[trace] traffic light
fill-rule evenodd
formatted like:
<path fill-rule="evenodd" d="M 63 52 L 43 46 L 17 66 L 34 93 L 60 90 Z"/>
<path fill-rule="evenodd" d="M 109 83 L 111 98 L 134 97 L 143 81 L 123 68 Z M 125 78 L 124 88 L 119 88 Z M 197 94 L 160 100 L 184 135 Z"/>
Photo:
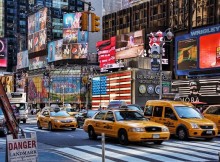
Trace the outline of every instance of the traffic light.
<path fill-rule="evenodd" d="M 88 29 L 88 13 L 84 12 L 82 12 L 81 21 L 81 25 L 80 23 L 81 29 L 79 30 L 83 31 L 87 31 Z"/>
<path fill-rule="evenodd" d="M 99 19 L 100 21 L 100 17 L 95 14 L 96 13 L 91 13 L 91 32 L 99 32 L 100 30 L 99 26 L 100 24 Z"/>

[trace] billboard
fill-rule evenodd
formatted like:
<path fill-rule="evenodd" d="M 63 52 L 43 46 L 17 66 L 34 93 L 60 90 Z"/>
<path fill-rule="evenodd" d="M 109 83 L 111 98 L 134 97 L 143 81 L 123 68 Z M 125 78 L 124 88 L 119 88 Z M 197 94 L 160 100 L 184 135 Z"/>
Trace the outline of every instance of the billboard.
<path fill-rule="evenodd" d="M 41 57 L 37 57 L 30 59 L 29 60 L 29 70 L 32 70 L 46 67 L 47 63 L 47 57 L 45 56 L 39 56 Z"/>
<path fill-rule="evenodd" d="M 75 12 L 77 13 L 72 13 L 64 14 L 63 19 L 63 46 L 62 48 L 63 52 L 62 59 L 83 59 L 87 58 L 88 52 L 88 32 L 86 31 L 80 31 L 80 24 L 81 12 Z"/>
<path fill-rule="evenodd" d="M 48 53 L 47 51 L 48 55 L 48 62 L 51 62 L 61 60 L 63 59 L 62 53 L 63 39 L 62 39 L 60 40 L 59 40 L 51 42 L 48 43 Z"/>
<path fill-rule="evenodd" d="M 199 67 L 202 69 L 209 68 L 220 67 L 220 33 L 214 33 L 216 34 L 204 35 L 206 36 L 201 36 L 199 40 L 199 47 L 200 45 L 199 54 L 200 59 L 199 62 Z"/>
<path fill-rule="evenodd" d="M 27 50 L 17 53 L 17 69 L 20 69 L 25 68 L 29 66 L 28 54 L 28 50 Z"/>
<path fill-rule="evenodd" d="M 14 91 L 14 77 L 11 75 L 7 75 L 3 76 L 0 76 L 0 80 L 6 93 L 9 93 Z"/>
<path fill-rule="evenodd" d="M 0 38 L 0 67 L 7 67 L 7 40 L 3 38 Z"/>
<path fill-rule="evenodd" d="M 219 25 L 210 26 L 202 28 L 195 29 L 193 30 L 188 34 L 183 35 L 175 37 L 175 47 L 177 47 L 175 50 L 175 57 L 176 63 L 175 67 L 177 76 L 178 75 L 189 75 L 190 72 L 195 71 L 196 71 L 197 74 L 202 75 L 207 75 L 211 74 L 209 73 L 204 74 L 205 70 L 211 70 L 215 68 L 220 68 L 220 59 L 219 55 L 220 47 L 220 25 L 218 24 Z"/>
<path fill-rule="evenodd" d="M 102 72 L 104 68 L 108 66 L 106 65 L 114 64 L 116 61 L 115 55 L 116 55 L 115 49 L 116 41 L 116 37 L 112 37 L 108 40 L 98 41 L 96 44 L 96 46 L 98 54 L 99 65 L 101 69 Z"/>
<path fill-rule="evenodd" d="M 143 32 L 141 29 L 140 31 L 132 32 L 133 33 L 124 34 L 116 36 L 116 60 L 121 59 L 131 58 L 141 56 L 144 52 L 144 45 Z"/>
<path fill-rule="evenodd" d="M 34 14 L 29 16 L 28 19 L 28 53 L 38 52 L 39 51 L 44 50 L 46 49 L 47 31 L 46 25 L 47 21 L 47 8 L 42 8 L 44 9 L 41 9 L 37 12 Z"/>

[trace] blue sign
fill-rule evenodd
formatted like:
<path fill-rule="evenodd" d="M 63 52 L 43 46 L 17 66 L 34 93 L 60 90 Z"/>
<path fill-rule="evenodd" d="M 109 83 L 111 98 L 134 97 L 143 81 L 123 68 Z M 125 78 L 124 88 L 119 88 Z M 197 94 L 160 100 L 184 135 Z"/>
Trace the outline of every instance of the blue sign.
<path fill-rule="evenodd" d="M 106 76 L 102 76 L 100 77 L 96 77 L 92 79 L 92 94 L 95 95 L 106 95 L 107 93 L 107 78 Z"/>

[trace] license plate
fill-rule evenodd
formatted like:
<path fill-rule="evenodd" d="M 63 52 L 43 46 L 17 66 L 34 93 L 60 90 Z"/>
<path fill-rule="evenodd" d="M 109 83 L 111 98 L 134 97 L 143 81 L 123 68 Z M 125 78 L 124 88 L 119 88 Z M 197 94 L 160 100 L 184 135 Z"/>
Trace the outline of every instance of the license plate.
<path fill-rule="evenodd" d="M 69 127 L 71 125 L 66 125 L 64 126 Z"/>
<path fill-rule="evenodd" d="M 160 138 L 160 135 L 158 134 L 153 134 L 153 138 Z"/>
<path fill-rule="evenodd" d="M 212 132 L 213 131 L 210 130 L 206 131 L 206 134 L 212 134 Z"/>

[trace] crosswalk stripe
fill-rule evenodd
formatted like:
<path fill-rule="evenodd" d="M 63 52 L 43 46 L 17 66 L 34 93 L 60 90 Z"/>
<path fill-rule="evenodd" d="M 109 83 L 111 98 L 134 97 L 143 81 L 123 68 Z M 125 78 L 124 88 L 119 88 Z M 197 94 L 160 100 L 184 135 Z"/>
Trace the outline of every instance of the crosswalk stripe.
<path fill-rule="evenodd" d="M 101 156 L 97 156 L 92 154 L 86 153 L 75 149 L 67 148 L 60 148 L 55 150 L 58 150 L 56 151 L 64 152 L 64 153 L 72 155 L 78 157 L 82 159 L 87 160 L 89 159 L 89 161 L 94 162 L 102 162 L 102 160 Z M 114 162 L 111 160 L 107 159 L 104 161 L 109 162 Z M 85 159 L 85 157 L 88 157 L 88 159 Z"/>
<path fill-rule="evenodd" d="M 30 131 L 34 132 L 32 131 L 43 132 L 48 132 L 48 130 L 43 130 L 36 128 L 38 127 L 34 128 L 28 128 L 30 127 L 26 128 L 25 127 L 24 131 L 28 131 L 32 132 Z"/>
<path fill-rule="evenodd" d="M 164 149 L 169 151 L 173 151 L 182 153 L 186 153 L 198 156 L 205 158 L 208 158 L 206 157 L 213 159 L 217 159 L 216 155 L 206 154 L 208 153 L 202 153 L 200 152 L 187 149 L 183 149 L 175 147 L 175 151 L 173 147 L 169 146 L 164 146 Z"/>
<path fill-rule="evenodd" d="M 120 158 L 120 160 L 128 161 L 132 161 L 132 162 L 136 161 L 141 162 L 147 162 L 146 160 L 138 159 L 140 158 L 135 158 L 131 156 L 128 156 L 123 154 L 119 154 L 111 151 L 105 150 L 105 155 L 107 156 Z M 79 148 L 84 150 L 88 150 L 94 153 L 100 154 L 101 157 L 102 149 L 89 146 L 75 146 L 75 148 Z"/>
<path fill-rule="evenodd" d="M 212 154 L 215 154 L 216 150 L 214 150 L 210 148 L 211 149 L 197 147 L 191 146 L 189 146 L 186 144 L 170 143 L 167 142 L 162 144 L 165 146 L 166 145 L 173 147 L 184 148 L 185 149 L 198 151 L 198 150 L 207 152 L 208 154 L 208 152 Z"/>
<path fill-rule="evenodd" d="M 148 147 L 147 150 L 147 152 L 143 152 L 146 151 L 146 149 L 145 147 L 142 151 L 142 149 L 138 147 L 139 148 L 133 147 L 135 148 L 131 149 L 124 147 L 117 146 L 111 145 L 107 145 L 104 147 L 108 148 L 118 150 L 122 152 L 126 152 L 125 153 L 129 152 L 130 154 L 137 155 L 144 157 L 149 158 L 160 161 L 170 161 L 181 162 L 181 160 L 175 160 L 171 158 L 166 157 L 159 155 L 158 155 L 153 154 L 159 151 L 154 151 L 157 149 L 152 149 L 151 151 Z M 148 151 L 151 152 L 155 152 L 153 153 L 147 153 Z M 141 151 L 138 150 L 141 149 Z"/>
<path fill-rule="evenodd" d="M 6 144 L 6 139 L 0 139 L 0 143 L 2 144 Z"/>
<path fill-rule="evenodd" d="M 219 150 L 219 147 L 217 147 L 211 146 L 206 143 L 207 144 L 196 142 L 191 143 L 193 142 L 181 142 L 177 141 L 174 143 L 180 143 L 178 144 L 186 143 L 188 145 L 196 146 L 200 148 L 202 147 L 205 148 L 209 148 Z"/>

